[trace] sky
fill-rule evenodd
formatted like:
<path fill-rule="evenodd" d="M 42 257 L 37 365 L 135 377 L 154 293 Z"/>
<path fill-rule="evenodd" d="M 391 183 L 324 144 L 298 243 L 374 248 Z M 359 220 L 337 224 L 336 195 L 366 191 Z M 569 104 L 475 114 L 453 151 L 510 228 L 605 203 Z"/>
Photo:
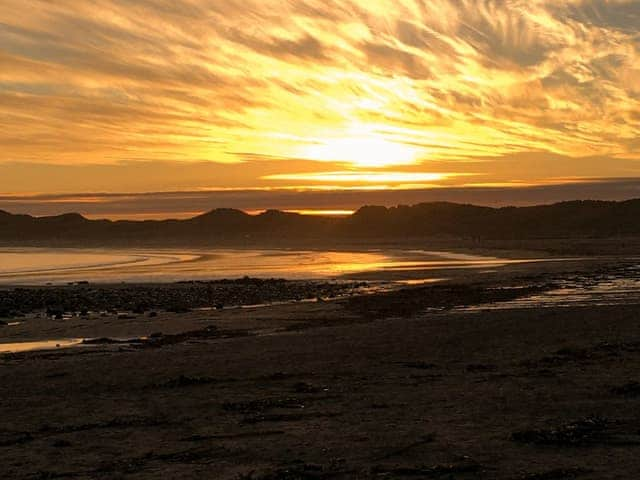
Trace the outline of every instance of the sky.
<path fill-rule="evenodd" d="M 455 199 L 458 191 L 474 203 L 491 203 L 493 190 L 524 192 L 565 191 L 565 195 L 618 197 L 629 179 L 640 178 L 640 2 L 636 0 L 130 0 L 2 0 L 0 7 L 0 208 L 28 211 L 47 202 L 50 212 L 72 207 L 107 215 L 186 214 L 207 207 L 200 202 L 181 204 L 181 214 L 160 201 L 154 211 L 134 209 L 140 198 L 206 195 L 213 207 L 236 191 L 248 196 L 242 208 L 259 209 L 289 197 L 283 208 L 349 210 L 345 196 L 366 202 L 377 197 L 400 203 L 405 199 Z M 96 207 L 114 194 L 131 199 L 128 207 L 110 211 Z M 525 198 L 520 194 L 502 194 L 506 202 Z M 596 183 L 598 195 L 589 186 L 576 190 L 576 186 Z"/>

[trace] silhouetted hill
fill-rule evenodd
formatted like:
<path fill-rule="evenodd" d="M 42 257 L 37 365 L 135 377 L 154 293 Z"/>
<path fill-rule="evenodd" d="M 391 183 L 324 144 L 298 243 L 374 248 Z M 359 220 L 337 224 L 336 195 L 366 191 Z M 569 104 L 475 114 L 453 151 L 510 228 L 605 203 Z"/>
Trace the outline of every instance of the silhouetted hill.
<path fill-rule="evenodd" d="M 282 245 L 334 241 L 399 241 L 411 238 L 439 238 L 507 240 L 521 239 L 598 238 L 640 236 L 640 199 L 621 202 L 589 201 L 573 201 L 541 206 L 496 208 L 440 202 L 395 207 L 365 206 L 349 217 L 339 218 L 308 216 L 271 210 L 253 216 L 234 209 L 216 209 L 187 220 L 129 221 L 89 220 L 75 213 L 39 218 L 26 215 L 14 215 L 0 210 L 0 243 L 15 245 L 72 245 L 76 246 L 153 245 L 212 245 L 221 244 Z"/>
<path fill-rule="evenodd" d="M 495 208 L 439 202 L 389 208 L 379 207 L 363 207 L 345 222 L 349 225 L 349 233 L 356 235 L 378 235 L 387 236 L 389 232 L 409 236 L 443 236 L 471 238 L 511 239 L 591 237 L 605 237 L 640 234 L 640 200 L 631 200 L 626 202 L 574 201 L 540 206 Z"/>

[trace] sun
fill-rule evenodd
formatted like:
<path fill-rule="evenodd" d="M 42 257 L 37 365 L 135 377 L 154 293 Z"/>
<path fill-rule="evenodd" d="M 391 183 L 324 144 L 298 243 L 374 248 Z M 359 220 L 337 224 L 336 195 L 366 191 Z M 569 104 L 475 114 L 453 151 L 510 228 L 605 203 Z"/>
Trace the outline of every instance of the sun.
<path fill-rule="evenodd" d="M 411 165 L 417 162 L 419 155 L 418 149 L 406 144 L 394 142 L 380 136 L 358 136 L 323 140 L 316 143 L 302 148 L 301 156 L 306 159 L 318 161 L 345 162 L 355 167 L 374 168 L 380 168 L 398 165 Z"/>

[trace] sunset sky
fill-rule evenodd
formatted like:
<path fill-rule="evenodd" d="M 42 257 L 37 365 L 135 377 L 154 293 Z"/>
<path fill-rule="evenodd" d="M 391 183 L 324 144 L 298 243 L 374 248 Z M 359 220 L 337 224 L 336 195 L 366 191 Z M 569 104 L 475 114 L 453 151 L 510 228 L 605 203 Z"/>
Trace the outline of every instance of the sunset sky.
<path fill-rule="evenodd" d="M 298 200 L 289 194 L 290 208 L 349 209 L 344 192 L 359 191 L 361 201 L 376 190 L 435 191 L 538 188 L 587 182 L 640 177 L 640 1 L 630 0 L 97 0 L 2 0 L 0 7 L 0 209 L 28 211 L 30 205 L 48 203 L 60 210 L 106 202 L 115 193 L 135 203 L 143 192 L 257 192 L 255 198 L 264 198 L 264 192 L 301 192 Z M 184 214 L 207 207 L 186 202 L 179 208 Z M 242 203 L 243 208 L 268 208 L 257 201 Z M 339 192 L 334 203 L 325 192 Z M 165 201 L 156 212 L 169 211 Z M 393 202 L 404 200 L 396 191 Z M 480 193 L 473 200 L 483 203 Z"/>

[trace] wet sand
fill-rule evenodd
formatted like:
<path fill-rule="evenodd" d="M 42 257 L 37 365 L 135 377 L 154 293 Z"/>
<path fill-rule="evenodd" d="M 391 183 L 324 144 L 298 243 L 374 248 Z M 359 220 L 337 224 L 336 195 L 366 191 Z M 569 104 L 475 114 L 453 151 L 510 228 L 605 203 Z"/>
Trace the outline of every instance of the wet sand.
<path fill-rule="evenodd" d="M 450 282 L 365 296 L 256 308 L 157 312 L 157 317 L 142 315 L 79 318 L 56 322 L 41 316 L 12 327 L 14 340 L 27 341 L 48 336 L 110 338 L 77 348 L 0 355 L 0 428 L 0 477 L 20 479 L 70 478 L 283 479 L 353 478 L 520 479 L 593 479 L 636 478 L 640 470 L 640 343 L 639 300 L 631 291 L 625 301 L 532 308 L 490 308 L 495 304 L 552 292 L 566 281 L 581 281 L 585 285 L 628 274 L 632 261 L 606 259 L 558 263 L 520 264 L 482 275 L 459 274 Z M 117 340 L 153 334 L 138 343 Z"/>
<path fill-rule="evenodd" d="M 434 269 L 458 268 L 479 269 L 500 267 L 506 264 L 547 256 L 528 252 L 501 251 L 498 256 L 491 252 L 432 250 L 416 247 L 384 246 L 380 248 L 354 247 L 350 248 L 282 249 L 143 249 L 19 248 L 0 247 L 0 285 L 62 285 L 79 281 L 89 281 L 93 283 L 169 283 L 179 281 L 207 280 L 242 277 L 246 275 L 262 278 L 282 278 L 303 280 L 337 278 L 346 275 L 367 276 L 374 270 L 401 277 L 405 271 L 427 272 Z"/>

